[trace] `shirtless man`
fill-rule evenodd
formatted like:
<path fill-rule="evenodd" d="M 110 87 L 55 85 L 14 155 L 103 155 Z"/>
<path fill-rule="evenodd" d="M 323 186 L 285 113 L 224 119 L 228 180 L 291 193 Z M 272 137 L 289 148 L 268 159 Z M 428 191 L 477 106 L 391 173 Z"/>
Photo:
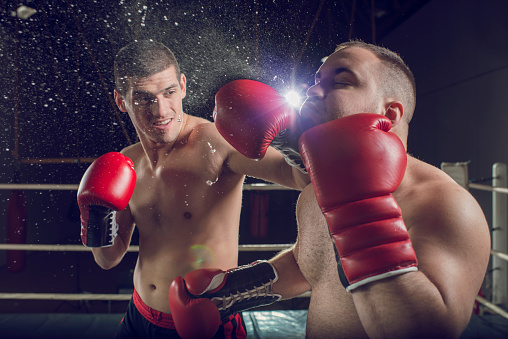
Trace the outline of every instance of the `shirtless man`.
<path fill-rule="evenodd" d="M 319 69 L 300 114 L 309 127 L 299 140 L 301 153 L 313 183 L 302 191 L 297 204 L 298 239 L 294 247 L 255 267 L 264 266 L 264 278 L 248 281 L 250 267 L 227 271 L 205 269 L 191 272 L 183 279 L 177 277 L 170 289 L 170 303 L 180 303 L 179 315 L 175 315 L 177 331 L 187 333 L 185 317 L 195 313 L 194 308 L 207 308 L 207 319 L 214 320 L 229 313 L 257 305 L 246 301 L 255 296 L 261 296 L 259 304 L 266 304 L 282 298 L 288 299 L 311 289 L 306 330 L 308 338 L 340 338 L 371 337 L 408 338 L 459 337 L 469 322 L 475 298 L 483 281 L 490 255 L 490 233 L 482 211 L 473 197 L 442 171 L 406 154 L 408 129 L 415 105 L 415 88 L 412 74 L 398 55 L 384 48 L 356 41 L 340 44 Z M 185 283 L 191 295 L 183 289 Z"/>
<path fill-rule="evenodd" d="M 82 224 L 82 239 L 84 244 L 91 247 L 96 263 L 104 269 L 114 268 L 127 252 L 135 226 L 139 229 L 139 254 L 133 277 L 135 292 L 118 332 L 118 337 L 169 337 L 176 334 L 172 321 L 167 297 L 170 284 L 174 278 L 201 267 L 217 267 L 229 269 L 238 265 L 238 237 L 244 175 L 252 176 L 300 190 L 308 184 L 308 176 L 288 164 L 281 154 L 266 144 L 261 152 L 263 160 L 255 161 L 245 157 L 232 147 L 218 132 L 215 123 L 182 112 L 182 100 L 186 94 L 186 81 L 173 54 L 165 45 L 152 41 L 137 41 L 120 50 L 115 60 L 115 100 L 120 110 L 128 113 L 141 141 L 124 149 L 120 153 L 110 152 L 97 159 L 89 168 L 82 179 L 78 193 Z M 240 318 L 232 314 L 221 327 L 219 337 L 246 337 Z"/>

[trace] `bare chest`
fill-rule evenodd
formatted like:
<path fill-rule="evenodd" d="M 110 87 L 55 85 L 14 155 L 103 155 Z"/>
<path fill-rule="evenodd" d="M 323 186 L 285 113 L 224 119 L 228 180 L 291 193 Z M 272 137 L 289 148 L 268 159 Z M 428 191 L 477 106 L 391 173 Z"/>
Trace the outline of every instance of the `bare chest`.
<path fill-rule="evenodd" d="M 298 262 L 300 269 L 312 287 L 311 300 L 308 311 L 307 328 L 307 338 L 357 338 L 366 337 L 355 308 L 351 295 L 347 293 L 341 283 L 339 278 L 333 242 L 330 236 L 328 225 L 317 203 L 312 186 L 308 186 L 302 193 L 298 201 L 297 212 L 299 237 Z M 330 314 L 335 315 L 330 318 Z"/>
<path fill-rule="evenodd" d="M 226 179 L 221 174 L 222 159 L 215 159 L 204 156 L 193 156 L 192 153 L 177 152 L 170 154 L 164 159 L 160 159 L 159 164 L 154 168 L 141 165 L 137 166 L 137 184 L 130 205 L 131 211 L 138 228 L 155 227 L 193 221 L 200 219 L 212 202 L 208 199 L 216 193 L 219 186 L 224 186 L 220 179 Z"/>
<path fill-rule="evenodd" d="M 299 241 L 298 256 L 298 263 L 302 272 L 313 287 L 330 279 L 332 279 L 336 276 L 337 268 L 333 244 L 326 221 L 317 203 L 312 186 L 309 185 L 300 195 L 297 206 L 298 232 Z"/>

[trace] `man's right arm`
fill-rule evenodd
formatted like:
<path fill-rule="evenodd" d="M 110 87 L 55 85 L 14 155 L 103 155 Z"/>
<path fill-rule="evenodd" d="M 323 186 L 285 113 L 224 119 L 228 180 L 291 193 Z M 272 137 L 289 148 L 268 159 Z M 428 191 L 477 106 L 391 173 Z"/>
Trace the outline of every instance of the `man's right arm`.
<path fill-rule="evenodd" d="M 269 261 L 259 261 L 226 271 L 218 269 L 201 269 L 193 271 L 186 275 L 184 279 L 177 277 L 171 285 L 169 293 L 169 302 L 176 329 L 180 336 L 184 338 L 203 337 L 201 338 L 213 337 L 221 321 L 233 314 L 253 308 L 271 304 L 281 299 L 288 299 L 302 294 L 310 289 L 310 285 L 300 271 L 297 262 L 297 245 L 280 253 Z"/>
<path fill-rule="evenodd" d="M 273 286 L 274 293 L 280 294 L 283 299 L 290 299 L 298 296 L 306 292 L 310 291 L 311 287 L 310 285 L 302 273 L 298 265 L 298 242 L 290 248 L 281 252 L 271 259 L 269 261 L 275 268 L 279 275 L 279 279 Z"/>
<path fill-rule="evenodd" d="M 117 265 L 125 253 L 129 244 L 133 229 L 133 220 L 130 212 L 127 208 L 136 184 L 136 175 L 133 162 L 129 157 L 117 152 L 109 152 L 96 159 L 85 172 L 78 188 L 77 200 L 81 216 L 81 239 L 84 245 L 95 249 L 93 253 L 98 264 L 103 268 L 108 269 Z"/>
<path fill-rule="evenodd" d="M 213 116 L 217 130 L 222 136 L 236 151 L 231 153 L 228 159 L 228 167 L 235 172 L 277 183 L 289 187 L 302 190 L 311 180 L 306 172 L 298 150 L 298 140 L 300 132 L 300 127 L 298 121 L 298 114 L 295 109 L 288 104 L 284 98 L 268 85 L 252 80 L 237 80 L 224 85 L 216 94 L 216 103 Z"/>

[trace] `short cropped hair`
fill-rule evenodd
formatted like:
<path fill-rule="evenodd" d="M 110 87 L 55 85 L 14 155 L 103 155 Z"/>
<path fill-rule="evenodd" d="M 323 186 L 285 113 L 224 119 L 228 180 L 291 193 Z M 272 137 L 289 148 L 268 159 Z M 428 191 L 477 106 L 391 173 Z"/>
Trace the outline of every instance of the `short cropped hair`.
<path fill-rule="evenodd" d="M 174 66 L 178 80 L 180 77 L 180 68 L 177 60 L 172 51 L 162 43 L 151 40 L 137 40 L 130 43 L 121 49 L 116 56 L 114 62 L 114 74 L 116 90 L 124 97 L 130 85 L 129 80 L 131 77 L 140 78 L 147 77 L 162 71 L 172 66 Z"/>
<path fill-rule="evenodd" d="M 357 47 L 369 50 L 376 55 L 385 67 L 380 68 L 378 74 L 378 83 L 381 90 L 381 94 L 386 97 L 392 96 L 403 103 L 404 109 L 403 119 L 408 125 L 411 120 L 416 106 L 416 87 L 414 75 L 410 69 L 402 59 L 399 54 L 384 47 L 367 43 L 359 40 L 355 40 L 340 44 L 336 47 L 335 52 L 351 47 Z"/>

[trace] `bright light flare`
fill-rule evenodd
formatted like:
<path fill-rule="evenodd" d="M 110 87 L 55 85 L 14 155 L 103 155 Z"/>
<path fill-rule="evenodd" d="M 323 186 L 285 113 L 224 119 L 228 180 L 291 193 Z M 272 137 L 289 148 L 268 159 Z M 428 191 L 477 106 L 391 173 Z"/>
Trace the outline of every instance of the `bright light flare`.
<path fill-rule="evenodd" d="M 295 91 L 294 90 L 290 90 L 284 95 L 288 103 L 294 107 L 300 107 L 302 100 L 301 96 Z"/>

